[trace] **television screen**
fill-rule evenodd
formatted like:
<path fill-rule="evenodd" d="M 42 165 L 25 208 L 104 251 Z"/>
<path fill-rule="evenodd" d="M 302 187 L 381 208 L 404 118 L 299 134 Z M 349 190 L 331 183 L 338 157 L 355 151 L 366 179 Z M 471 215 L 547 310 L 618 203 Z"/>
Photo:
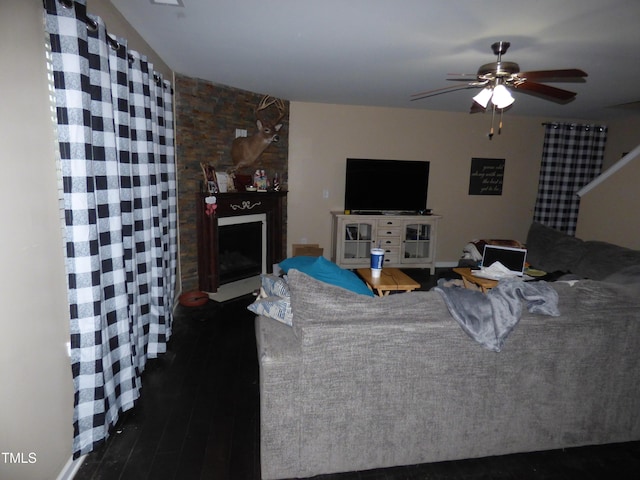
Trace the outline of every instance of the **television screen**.
<path fill-rule="evenodd" d="M 427 208 L 427 199 L 429 175 L 429 161 L 421 161 L 361 159 L 347 158 L 346 163 L 345 204 L 345 210 L 350 210 L 355 213 L 412 212 L 421 212 Z"/>

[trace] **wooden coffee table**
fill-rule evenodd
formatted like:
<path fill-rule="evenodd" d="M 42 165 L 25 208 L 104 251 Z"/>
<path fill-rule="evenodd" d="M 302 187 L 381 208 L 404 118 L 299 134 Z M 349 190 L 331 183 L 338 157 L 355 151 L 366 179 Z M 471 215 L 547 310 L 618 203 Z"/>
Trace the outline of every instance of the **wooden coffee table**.
<path fill-rule="evenodd" d="M 475 285 L 479 287 L 484 294 L 490 289 L 494 287 L 498 284 L 498 281 L 484 278 L 473 275 L 471 268 L 456 267 L 458 268 L 453 268 L 453 271 L 461 276 L 464 284 L 465 288 L 473 288 L 471 284 Z"/>
<path fill-rule="evenodd" d="M 371 268 L 363 268 L 357 269 L 357 273 L 361 276 L 369 288 L 379 296 L 386 296 L 392 291 L 401 291 L 408 292 L 420 288 L 421 285 L 397 268 L 389 267 L 384 267 L 381 272 L 381 276 L 377 278 L 371 277 Z"/>

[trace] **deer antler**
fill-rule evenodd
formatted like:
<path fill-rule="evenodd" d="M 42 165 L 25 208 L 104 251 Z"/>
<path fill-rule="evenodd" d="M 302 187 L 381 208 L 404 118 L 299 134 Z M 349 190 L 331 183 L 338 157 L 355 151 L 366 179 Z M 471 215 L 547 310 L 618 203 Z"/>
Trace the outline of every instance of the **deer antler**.
<path fill-rule="evenodd" d="M 286 110 L 285 104 L 283 100 L 273 97 L 269 95 L 264 95 L 256 108 L 256 117 L 258 117 L 258 113 L 266 109 L 272 105 L 274 105 L 278 112 L 278 118 L 272 123 L 276 124 L 285 116 Z"/>
<path fill-rule="evenodd" d="M 265 109 L 276 102 L 278 99 L 275 98 L 268 95 L 264 95 L 266 96 L 263 96 L 258 105 L 256 108 L 256 111 L 260 111 Z"/>

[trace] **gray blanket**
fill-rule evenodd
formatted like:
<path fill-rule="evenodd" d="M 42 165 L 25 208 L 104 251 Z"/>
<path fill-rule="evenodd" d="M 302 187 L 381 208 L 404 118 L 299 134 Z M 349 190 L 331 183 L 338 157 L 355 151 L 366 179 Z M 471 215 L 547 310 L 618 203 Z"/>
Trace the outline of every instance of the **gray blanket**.
<path fill-rule="evenodd" d="M 525 282 L 520 279 L 506 279 L 500 281 L 496 287 L 490 290 L 485 294 L 478 291 L 455 287 L 444 287 L 440 285 L 433 289 L 441 294 L 451 314 L 467 334 L 487 349 L 500 352 L 506 339 L 521 319 L 523 302 L 530 313 L 543 314 L 553 316 L 561 315 L 558 309 L 558 293 L 544 281 L 534 282 Z"/>

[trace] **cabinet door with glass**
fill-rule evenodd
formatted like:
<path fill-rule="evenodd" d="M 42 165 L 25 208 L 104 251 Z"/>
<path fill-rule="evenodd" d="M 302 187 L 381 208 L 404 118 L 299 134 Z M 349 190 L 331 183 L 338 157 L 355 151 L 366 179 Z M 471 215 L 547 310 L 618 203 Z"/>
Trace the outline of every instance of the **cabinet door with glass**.
<path fill-rule="evenodd" d="M 407 221 L 403 225 L 402 234 L 403 236 L 400 262 L 408 264 L 415 263 L 424 263 L 432 260 L 434 240 L 432 237 L 433 231 L 433 225 L 429 223 Z"/>
<path fill-rule="evenodd" d="M 342 236 L 343 240 L 342 244 L 343 248 L 341 261 L 346 264 L 361 264 L 369 259 L 370 255 L 370 250 L 375 238 L 376 234 L 375 222 L 371 221 L 346 221 L 342 222 Z"/>

